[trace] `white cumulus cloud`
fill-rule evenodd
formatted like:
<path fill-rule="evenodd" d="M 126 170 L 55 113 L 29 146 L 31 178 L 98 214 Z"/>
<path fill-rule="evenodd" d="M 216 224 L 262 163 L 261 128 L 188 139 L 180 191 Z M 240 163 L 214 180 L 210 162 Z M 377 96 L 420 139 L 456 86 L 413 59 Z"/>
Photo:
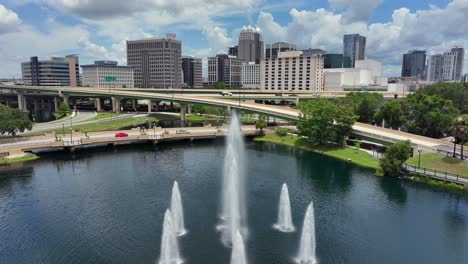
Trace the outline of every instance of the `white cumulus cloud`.
<path fill-rule="evenodd" d="M 0 4 L 0 34 L 16 31 L 21 22 L 18 16 L 15 12 L 11 10 L 6 8 L 4 5 Z"/>

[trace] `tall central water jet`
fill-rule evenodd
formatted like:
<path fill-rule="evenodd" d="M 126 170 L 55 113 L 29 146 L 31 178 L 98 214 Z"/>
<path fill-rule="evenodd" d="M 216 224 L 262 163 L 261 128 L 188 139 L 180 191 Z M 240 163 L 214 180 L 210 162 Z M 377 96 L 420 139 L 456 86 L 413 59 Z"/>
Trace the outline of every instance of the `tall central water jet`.
<path fill-rule="evenodd" d="M 292 221 L 291 206 L 289 196 L 288 188 L 286 184 L 283 184 L 281 191 L 280 199 L 279 201 L 278 218 L 277 222 L 273 227 L 278 230 L 282 232 L 294 232 L 295 228 Z"/>
<path fill-rule="evenodd" d="M 230 264 L 247 264 L 246 254 L 245 252 L 245 248 L 242 236 L 239 231 L 237 231 L 234 237 Z"/>
<path fill-rule="evenodd" d="M 162 232 L 161 247 L 160 255 L 159 264 L 178 264 L 183 262 L 180 256 L 177 238 L 174 227 L 173 218 L 171 211 L 167 209 L 164 216 L 163 228 Z"/>
<path fill-rule="evenodd" d="M 311 202 L 307 208 L 304 220 L 299 249 L 299 253 L 295 261 L 301 264 L 314 264 L 318 262 L 316 256 L 315 225 L 313 202 Z"/>
<path fill-rule="evenodd" d="M 228 246 L 233 244 L 233 240 L 237 231 L 239 231 L 242 237 L 246 238 L 247 234 L 246 218 L 245 195 L 245 191 L 244 152 L 244 144 L 241 132 L 240 122 L 237 114 L 233 113 L 231 116 L 231 120 L 227 140 L 227 145 L 224 166 L 222 188 L 222 200 L 221 223 L 218 228 L 221 232 L 221 238 L 223 243 Z"/>
<path fill-rule="evenodd" d="M 177 181 L 175 181 L 173 185 L 172 191 L 171 202 L 171 210 L 173 217 L 174 225 L 174 229 L 177 236 L 181 236 L 185 234 L 187 232 L 185 228 L 184 221 L 184 217 L 182 204 L 181 197 Z"/>

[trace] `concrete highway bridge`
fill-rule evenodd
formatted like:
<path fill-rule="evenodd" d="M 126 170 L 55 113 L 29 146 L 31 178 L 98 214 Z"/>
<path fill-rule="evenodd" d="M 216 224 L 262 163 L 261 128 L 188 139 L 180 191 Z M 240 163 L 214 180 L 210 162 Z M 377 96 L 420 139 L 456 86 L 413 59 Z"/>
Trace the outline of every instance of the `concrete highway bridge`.
<path fill-rule="evenodd" d="M 222 96 L 214 94 L 207 94 L 179 93 L 175 92 L 169 93 L 164 93 L 159 89 L 144 90 L 142 89 L 109 89 L 85 87 L 49 87 L 27 86 L 0 85 L 0 89 L 11 91 L 15 93 L 18 99 L 18 108 L 25 110 L 25 98 L 43 93 L 53 97 L 55 107 L 58 107 L 59 97 L 68 102 L 69 97 L 83 97 L 96 98 L 96 107 L 99 112 L 101 109 L 101 98 L 111 98 L 113 111 L 117 112 L 121 111 L 121 100 L 148 100 L 151 106 L 155 103 L 165 101 L 179 103 L 181 106 L 181 121 L 185 121 L 186 115 L 190 105 L 196 104 L 227 108 L 228 110 L 233 109 L 237 109 L 245 111 L 274 117 L 294 122 L 299 119 L 300 113 L 298 110 L 285 107 L 261 104 L 250 102 L 252 97 L 243 98 L 242 96 Z M 356 123 L 353 127 L 353 134 L 363 139 L 383 144 L 389 144 L 410 139 L 414 148 L 430 152 L 435 152 L 450 149 L 451 145 L 449 142 L 383 128 L 361 123 Z M 264 98 L 282 98 L 268 93 L 266 96 L 250 91 L 248 96 L 255 96 L 261 100 L 267 100 Z M 334 95 L 344 96 L 346 94 L 341 92 Z M 298 98 L 302 99 L 305 95 L 300 94 Z M 153 108 L 148 106 L 148 111 L 151 112 Z M 173 89 L 165 89 L 168 91 Z M 233 99 L 237 97 L 237 101 Z"/>

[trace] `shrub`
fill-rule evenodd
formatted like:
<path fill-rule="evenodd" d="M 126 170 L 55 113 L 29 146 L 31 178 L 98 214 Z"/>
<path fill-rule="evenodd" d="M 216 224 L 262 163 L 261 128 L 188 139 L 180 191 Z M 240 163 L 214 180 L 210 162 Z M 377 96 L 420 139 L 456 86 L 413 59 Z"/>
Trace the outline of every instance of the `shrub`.
<path fill-rule="evenodd" d="M 278 136 L 283 137 L 287 135 L 288 133 L 288 129 L 286 128 L 279 128 L 275 130 L 275 132 Z"/>

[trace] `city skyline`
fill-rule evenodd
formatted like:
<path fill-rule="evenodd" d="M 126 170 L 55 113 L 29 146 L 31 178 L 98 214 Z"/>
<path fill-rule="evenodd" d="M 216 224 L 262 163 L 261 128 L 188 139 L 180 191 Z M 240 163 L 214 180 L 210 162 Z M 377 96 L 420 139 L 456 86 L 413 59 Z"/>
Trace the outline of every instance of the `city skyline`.
<path fill-rule="evenodd" d="M 346 4 L 339 0 L 319 1 L 312 3 L 301 1 L 282 3 L 278 1 L 260 1 L 250 0 L 239 3 L 227 1 L 200 1 L 196 4 L 148 6 L 144 11 L 123 1 L 111 1 L 114 5 L 112 9 L 108 8 L 110 1 L 24 1 L 0 0 L 0 59 L 3 63 L 0 67 L 1 77 L 21 77 L 20 62 L 26 61 L 32 56 L 43 58 L 79 53 L 81 64 L 88 64 L 96 60 L 116 60 L 122 65 L 127 65 L 125 41 L 153 37 L 163 37 L 166 32 L 174 32 L 183 43 L 182 54 L 203 58 L 203 75 L 207 77 L 207 57 L 228 52 L 228 48 L 236 45 L 242 27 L 249 24 L 262 30 L 265 44 L 283 41 L 297 45 L 298 49 L 307 48 L 320 48 L 332 53 L 342 53 L 342 39 L 344 34 L 361 34 L 367 38 L 366 57 L 383 62 L 384 76 L 398 76 L 401 71 L 402 54 L 411 49 L 426 49 L 428 55 L 442 53 L 455 45 L 467 46 L 468 35 L 460 26 L 468 21 L 463 15 L 468 8 L 468 2 L 460 0 L 447 1 L 439 0 L 428 3 L 407 3 L 403 1 L 368 1 L 360 0 L 350 1 Z M 424 34 L 417 28 L 426 28 L 430 24 L 432 34 Z M 195 15 L 196 11 L 205 16 Z M 466 66 L 468 57 L 465 55 Z M 31 43 L 36 43 L 33 49 Z M 159 17 L 153 18 L 156 13 Z M 151 16 L 152 22 L 148 23 Z"/>

